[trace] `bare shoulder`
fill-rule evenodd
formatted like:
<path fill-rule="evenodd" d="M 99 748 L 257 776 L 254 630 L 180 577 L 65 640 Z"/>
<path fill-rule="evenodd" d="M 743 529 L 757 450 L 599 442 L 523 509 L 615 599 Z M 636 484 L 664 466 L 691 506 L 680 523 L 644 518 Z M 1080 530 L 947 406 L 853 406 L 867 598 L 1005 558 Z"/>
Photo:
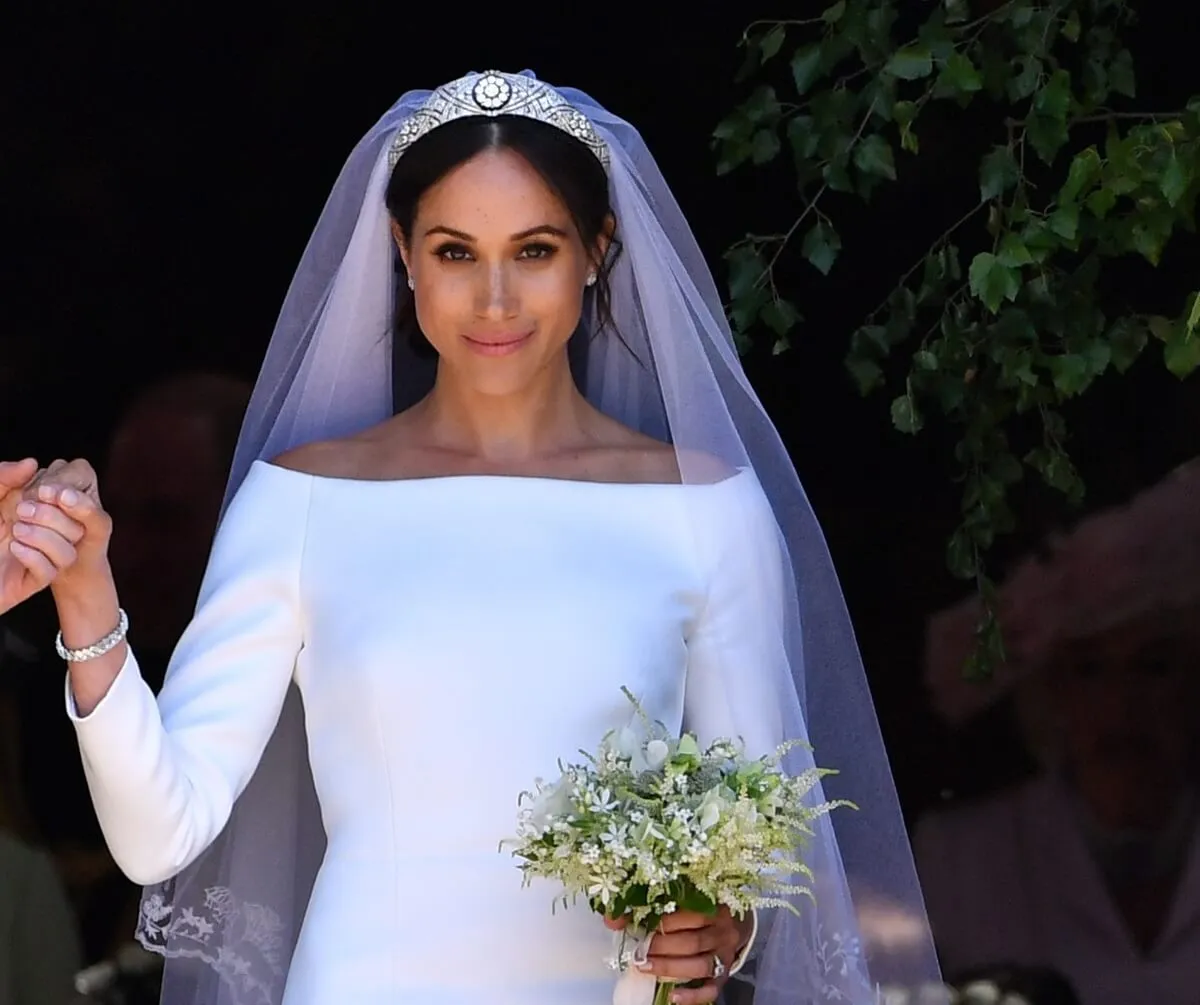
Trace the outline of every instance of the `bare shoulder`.
<path fill-rule="evenodd" d="M 672 445 L 623 426 L 620 454 L 625 480 L 661 483 L 702 483 L 722 481 L 734 473 L 734 469 L 713 455 L 698 450 L 678 449 Z"/>
<path fill-rule="evenodd" d="M 350 438 L 315 442 L 302 445 L 287 451 L 272 460 L 273 465 L 290 470 L 321 477 L 342 478 L 359 478 L 370 451 L 368 440 L 362 436 Z"/>

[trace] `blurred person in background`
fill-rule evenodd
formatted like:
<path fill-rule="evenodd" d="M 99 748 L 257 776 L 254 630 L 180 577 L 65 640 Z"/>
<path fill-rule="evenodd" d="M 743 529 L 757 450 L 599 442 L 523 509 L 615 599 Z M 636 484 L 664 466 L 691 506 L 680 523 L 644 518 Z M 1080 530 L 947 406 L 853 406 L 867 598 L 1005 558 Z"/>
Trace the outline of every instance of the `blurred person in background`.
<path fill-rule="evenodd" d="M 1054 967 L 1074 984 L 1084 1005 L 1193 1005 L 1200 997 L 1200 836 L 1197 791 L 1200 784 L 1200 674 L 1196 673 L 1200 647 L 1200 464 L 1191 464 L 1125 509 L 1101 513 L 1055 546 L 1046 563 L 1025 565 L 1009 586 L 1001 605 L 1012 658 L 999 682 L 980 692 L 994 698 L 1001 686 L 1013 687 L 1027 740 L 1042 769 L 1026 783 L 974 803 L 932 813 L 918 824 L 914 846 L 943 965 L 950 976 L 971 968 L 1010 963 Z M 974 712 L 967 686 L 950 683 L 950 667 L 961 666 L 962 647 L 942 645 L 973 612 L 964 607 L 935 623 L 930 655 L 947 687 L 938 700 L 940 709 L 965 719 Z"/>
<path fill-rule="evenodd" d="M 35 847 L 32 820 L 19 785 L 16 758 L 17 714 L 11 694 L 0 686 L 0 1005 L 64 1005 L 71 991 L 73 978 L 82 960 L 75 919 L 61 881 L 49 857 Z M 0 672 L 11 657 L 0 655 Z"/>

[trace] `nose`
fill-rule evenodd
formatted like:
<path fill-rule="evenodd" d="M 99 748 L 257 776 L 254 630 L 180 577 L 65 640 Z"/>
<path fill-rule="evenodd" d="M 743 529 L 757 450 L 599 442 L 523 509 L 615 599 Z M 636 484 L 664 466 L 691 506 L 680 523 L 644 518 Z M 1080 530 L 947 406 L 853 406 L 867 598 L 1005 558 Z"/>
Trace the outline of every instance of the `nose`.
<path fill-rule="evenodd" d="M 516 296 L 513 279 L 504 263 L 496 263 L 482 271 L 481 280 L 476 296 L 476 314 L 482 318 L 493 321 L 499 321 L 514 317 L 518 313 Z"/>

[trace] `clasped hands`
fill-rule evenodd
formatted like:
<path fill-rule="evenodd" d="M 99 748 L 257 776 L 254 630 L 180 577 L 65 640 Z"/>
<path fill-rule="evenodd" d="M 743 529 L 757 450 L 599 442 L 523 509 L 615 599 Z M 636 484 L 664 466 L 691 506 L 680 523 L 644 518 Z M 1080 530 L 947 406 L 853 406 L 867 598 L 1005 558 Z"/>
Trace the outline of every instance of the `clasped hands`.
<path fill-rule="evenodd" d="M 86 461 L 56 461 L 43 470 L 32 458 L 17 462 L 0 462 L 0 614 L 49 586 L 57 592 L 84 589 L 92 575 L 108 576 L 107 551 L 112 525 L 100 502 L 95 471 Z"/>

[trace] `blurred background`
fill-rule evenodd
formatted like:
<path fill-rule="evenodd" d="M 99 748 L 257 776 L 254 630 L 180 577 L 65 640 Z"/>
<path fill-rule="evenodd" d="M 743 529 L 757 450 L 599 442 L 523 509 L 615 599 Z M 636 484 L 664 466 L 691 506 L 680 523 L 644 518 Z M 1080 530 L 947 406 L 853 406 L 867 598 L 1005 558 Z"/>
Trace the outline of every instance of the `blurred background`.
<path fill-rule="evenodd" d="M 785 228 L 794 216 L 794 190 L 770 172 L 718 176 L 710 136 L 746 92 L 734 83 L 743 29 L 758 18 L 817 17 L 824 4 L 696 1 L 682 8 L 618 2 L 563 5 L 154 4 L 16 3 L 6 12 L 0 76 L 0 202 L 5 240 L 0 339 L 0 458 L 86 456 L 97 464 L 116 525 L 112 558 L 148 676 L 160 673 L 195 599 L 238 425 L 288 281 L 339 168 L 354 143 L 401 92 L 495 66 L 584 89 L 641 128 L 719 278 L 724 250 L 748 231 Z M 969 686 L 960 675 L 975 622 L 969 587 L 946 571 L 945 544 L 958 519 L 960 487 L 951 481 L 953 433 L 934 424 L 915 439 L 893 430 L 886 396 L 861 396 L 843 365 L 852 332 L 947 222 L 946 205 L 978 186 L 979 139 L 949 114 L 923 127 L 921 156 L 903 162 L 898 183 L 838 216 L 844 253 L 829 277 L 809 270 L 789 278 L 806 319 L 787 353 L 750 352 L 746 367 L 787 443 L 827 534 L 857 628 L 948 976 L 996 980 L 1032 1001 L 1170 1005 L 1200 1002 L 1200 858 L 1194 807 L 1199 519 L 1200 385 L 1173 377 L 1151 351 L 1123 376 L 1106 376 L 1070 410 L 1072 454 L 1088 487 L 1082 508 L 1031 484 L 1013 497 L 1019 525 L 992 554 L 1014 646 L 998 680 Z M 45 603 L 31 603 L 0 620 L 0 873 L 1 1005 L 65 1002 L 56 975 L 110 960 L 93 980 L 108 987 L 113 959 L 132 971 L 143 966 L 127 949 L 137 898 L 103 851 L 62 704 L 62 670 L 52 653 L 53 618 Z M 1200 30 L 1183 5 L 1145 4 L 1125 37 L 1138 69 L 1139 105 L 1175 109 L 1199 91 Z M 1200 285 L 1200 243 L 1183 234 L 1157 269 L 1133 260 L 1114 280 L 1130 298 L 1179 303 Z M 42 973 L 6 979 L 22 959 L 38 959 Z M 906 16 L 924 15 L 931 4 L 914 0 Z"/>

